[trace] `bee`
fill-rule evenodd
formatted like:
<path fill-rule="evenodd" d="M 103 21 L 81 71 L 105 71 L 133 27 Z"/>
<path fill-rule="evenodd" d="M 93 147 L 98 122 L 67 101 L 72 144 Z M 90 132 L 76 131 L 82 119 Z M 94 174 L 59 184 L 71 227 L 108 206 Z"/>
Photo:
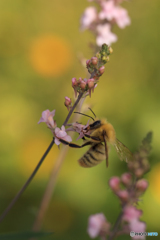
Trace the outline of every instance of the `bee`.
<path fill-rule="evenodd" d="M 75 112 L 92 118 L 93 119 L 93 123 L 92 123 L 83 129 L 85 138 L 84 136 L 85 143 L 81 145 L 82 146 L 72 143 L 70 143 L 64 140 L 60 139 L 59 140 L 64 144 L 68 145 L 73 148 L 81 148 L 90 145 L 89 149 L 78 161 L 80 165 L 81 166 L 86 168 L 95 166 L 100 163 L 104 160 L 106 160 L 106 165 L 108 168 L 108 143 L 114 146 L 115 149 L 120 159 L 126 161 L 126 162 L 134 160 L 133 159 L 133 155 L 129 149 L 122 143 L 116 138 L 116 134 L 114 129 L 112 125 L 105 119 L 98 119 L 94 120 L 91 116 L 77 112 Z M 86 141 L 86 138 L 90 139 Z M 93 111 L 90 109 L 93 113 L 95 115 Z M 86 134 L 89 132 L 91 134 Z"/>

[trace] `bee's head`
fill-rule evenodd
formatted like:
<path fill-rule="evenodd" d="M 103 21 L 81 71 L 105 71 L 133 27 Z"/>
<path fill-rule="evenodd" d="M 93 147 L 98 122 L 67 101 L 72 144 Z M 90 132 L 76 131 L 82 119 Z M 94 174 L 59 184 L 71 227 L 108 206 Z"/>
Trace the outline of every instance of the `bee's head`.
<path fill-rule="evenodd" d="M 97 120 L 95 121 L 83 130 L 89 130 L 87 131 L 92 130 L 93 130 L 98 128 L 102 125 L 101 120 Z"/>

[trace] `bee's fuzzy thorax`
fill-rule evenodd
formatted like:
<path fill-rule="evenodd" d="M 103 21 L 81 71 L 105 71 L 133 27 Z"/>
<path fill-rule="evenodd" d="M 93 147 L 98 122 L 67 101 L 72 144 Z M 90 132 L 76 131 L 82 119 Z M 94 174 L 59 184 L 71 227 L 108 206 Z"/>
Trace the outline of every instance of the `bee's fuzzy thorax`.
<path fill-rule="evenodd" d="M 112 144 L 114 144 L 116 139 L 116 135 L 115 131 L 113 127 L 110 123 L 108 123 L 106 119 L 97 120 L 99 119 L 95 120 L 98 121 L 100 121 L 101 125 L 102 126 L 100 126 L 92 132 L 91 136 L 98 137 L 103 143 L 104 139 L 103 135 L 104 131 L 108 142 Z"/>

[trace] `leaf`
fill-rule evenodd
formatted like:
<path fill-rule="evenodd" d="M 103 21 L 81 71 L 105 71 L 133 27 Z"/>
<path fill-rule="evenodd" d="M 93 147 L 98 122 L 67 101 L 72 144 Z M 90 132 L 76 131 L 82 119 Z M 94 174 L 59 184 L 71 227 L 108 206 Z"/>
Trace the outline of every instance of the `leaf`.
<path fill-rule="evenodd" d="M 0 234 L 0 240 L 23 240 L 31 238 L 40 238 L 52 235 L 54 233 L 52 232 L 13 232 L 9 233 L 4 233 Z"/>
<path fill-rule="evenodd" d="M 149 132 L 144 139 L 143 139 L 141 147 L 140 145 L 139 154 L 140 152 L 141 156 L 145 157 L 149 157 L 148 156 L 152 148 L 151 146 L 152 138 L 153 133 L 151 132 Z"/>

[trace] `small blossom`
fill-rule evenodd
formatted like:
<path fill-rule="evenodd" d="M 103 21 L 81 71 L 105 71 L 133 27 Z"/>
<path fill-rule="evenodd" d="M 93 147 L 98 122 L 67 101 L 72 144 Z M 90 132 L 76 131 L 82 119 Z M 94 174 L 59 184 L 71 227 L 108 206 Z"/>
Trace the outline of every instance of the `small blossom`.
<path fill-rule="evenodd" d="M 133 206 L 126 206 L 123 211 L 123 215 L 122 219 L 125 221 L 131 222 L 132 221 L 139 218 L 142 214 L 142 211 L 137 209 Z"/>
<path fill-rule="evenodd" d="M 90 237 L 93 238 L 97 237 L 100 233 L 102 229 L 104 223 L 106 223 L 106 219 L 104 215 L 105 214 L 100 213 L 99 214 L 91 215 L 89 218 L 88 226 L 88 230 L 87 231 Z"/>
<path fill-rule="evenodd" d="M 79 135 L 79 137 L 75 140 L 78 140 L 84 137 L 85 137 L 85 133 L 87 133 L 87 135 L 90 135 L 90 131 L 84 129 L 87 128 L 89 125 L 89 119 L 86 125 L 83 125 L 79 123 L 72 123 L 72 127 L 69 128 L 65 131 L 74 131 L 80 134 Z"/>
<path fill-rule="evenodd" d="M 136 190 L 138 190 L 138 192 L 142 194 L 147 188 L 148 186 L 148 182 L 144 179 L 140 179 L 142 180 L 138 180 L 136 184 Z"/>
<path fill-rule="evenodd" d="M 86 86 L 86 82 L 82 80 L 81 80 L 80 84 L 80 88 L 83 90 L 84 90 Z"/>
<path fill-rule="evenodd" d="M 93 79 L 88 79 L 87 83 L 89 88 L 93 88 L 94 86 L 94 79 L 92 78 Z"/>
<path fill-rule="evenodd" d="M 87 60 L 86 61 L 86 66 L 88 67 L 90 64 L 91 60 L 89 59 Z"/>
<path fill-rule="evenodd" d="M 78 85 L 78 83 L 76 79 L 77 78 L 72 78 L 72 87 L 74 87 Z"/>
<path fill-rule="evenodd" d="M 125 8 L 117 7 L 117 9 L 116 9 L 114 18 L 117 24 L 120 28 L 124 28 L 128 25 L 130 25 L 131 21 L 128 15 L 128 14 L 127 10 L 123 9 Z"/>
<path fill-rule="evenodd" d="M 91 61 L 93 65 L 97 65 L 98 61 L 98 58 L 97 57 L 93 57 L 92 56 Z"/>
<path fill-rule="evenodd" d="M 55 110 L 54 109 L 51 113 L 48 109 L 42 112 L 42 116 L 39 121 L 38 124 L 42 122 L 45 122 L 49 128 L 53 128 L 52 129 L 56 127 L 56 123 L 53 119 L 53 118 L 55 114 Z"/>
<path fill-rule="evenodd" d="M 55 134 L 54 132 L 55 136 L 55 140 L 54 140 L 56 145 L 58 145 L 62 142 L 59 141 L 59 139 L 62 139 L 68 142 L 71 142 L 72 140 L 72 138 L 68 135 L 67 134 L 65 130 L 65 127 L 63 126 L 62 125 L 61 129 L 57 127 L 55 129 Z"/>
<path fill-rule="evenodd" d="M 122 183 L 126 186 L 130 186 L 132 182 L 132 175 L 129 173 L 124 173 L 121 177 L 121 179 Z"/>
<path fill-rule="evenodd" d="M 124 202 L 127 202 L 129 199 L 129 194 L 127 190 L 121 190 L 117 192 L 118 197 Z"/>
<path fill-rule="evenodd" d="M 130 231 L 139 232 L 145 232 L 146 228 L 146 223 L 144 222 L 142 222 L 136 219 L 132 220 L 134 221 L 131 221 L 129 225 Z M 136 239 L 140 240 L 141 239 L 145 239 L 145 238 L 144 234 L 143 236 L 139 235 L 135 236 L 131 239 Z"/>
<path fill-rule="evenodd" d="M 83 30 L 89 27 L 92 22 L 96 20 L 97 16 L 97 11 L 95 7 L 89 7 L 87 8 L 86 8 L 81 18 L 81 30 Z"/>
<path fill-rule="evenodd" d="M 105 67 L 106 66 L 101 66 L 99 69 L 100 74 L 102 75 L 104 73 Z"/>
<path fill-rule="evenodd" d="M 106 19 L 110 21 L 114 18 L 116 9 L 116 7 L 113 1 L 111 0 L 106 2 L 105 1 L 101 3 L 102 10 L 99 14 L 99 18 L 103 20 Z"/>
<path fill-rule="evenodd" d="M 111 45 L 112 43 L 117 41 L 117 36 L 113 33 L 110 31 L 111 27 L 111 25 L 107 23 L 108 24 L 98 25 L 97 27 L 97 31 L 98 35 L 96 39 L 97 45 L 100 46 L 104 43 L 108 44 L 106 45 Z"/>
<path fill-rule="evenodd" d="M 70 98 L 66 96 L 65 99 L 64 105 L 67 107 L 68 111 L 69 111 L 72 103 Z"/>
<path fill-rule="evenodd" d="M 118 177 L 112 177 L 109 181 L 109 185 L 113 191 L 118 191 L 120 188 L 120 178 Z"/>

